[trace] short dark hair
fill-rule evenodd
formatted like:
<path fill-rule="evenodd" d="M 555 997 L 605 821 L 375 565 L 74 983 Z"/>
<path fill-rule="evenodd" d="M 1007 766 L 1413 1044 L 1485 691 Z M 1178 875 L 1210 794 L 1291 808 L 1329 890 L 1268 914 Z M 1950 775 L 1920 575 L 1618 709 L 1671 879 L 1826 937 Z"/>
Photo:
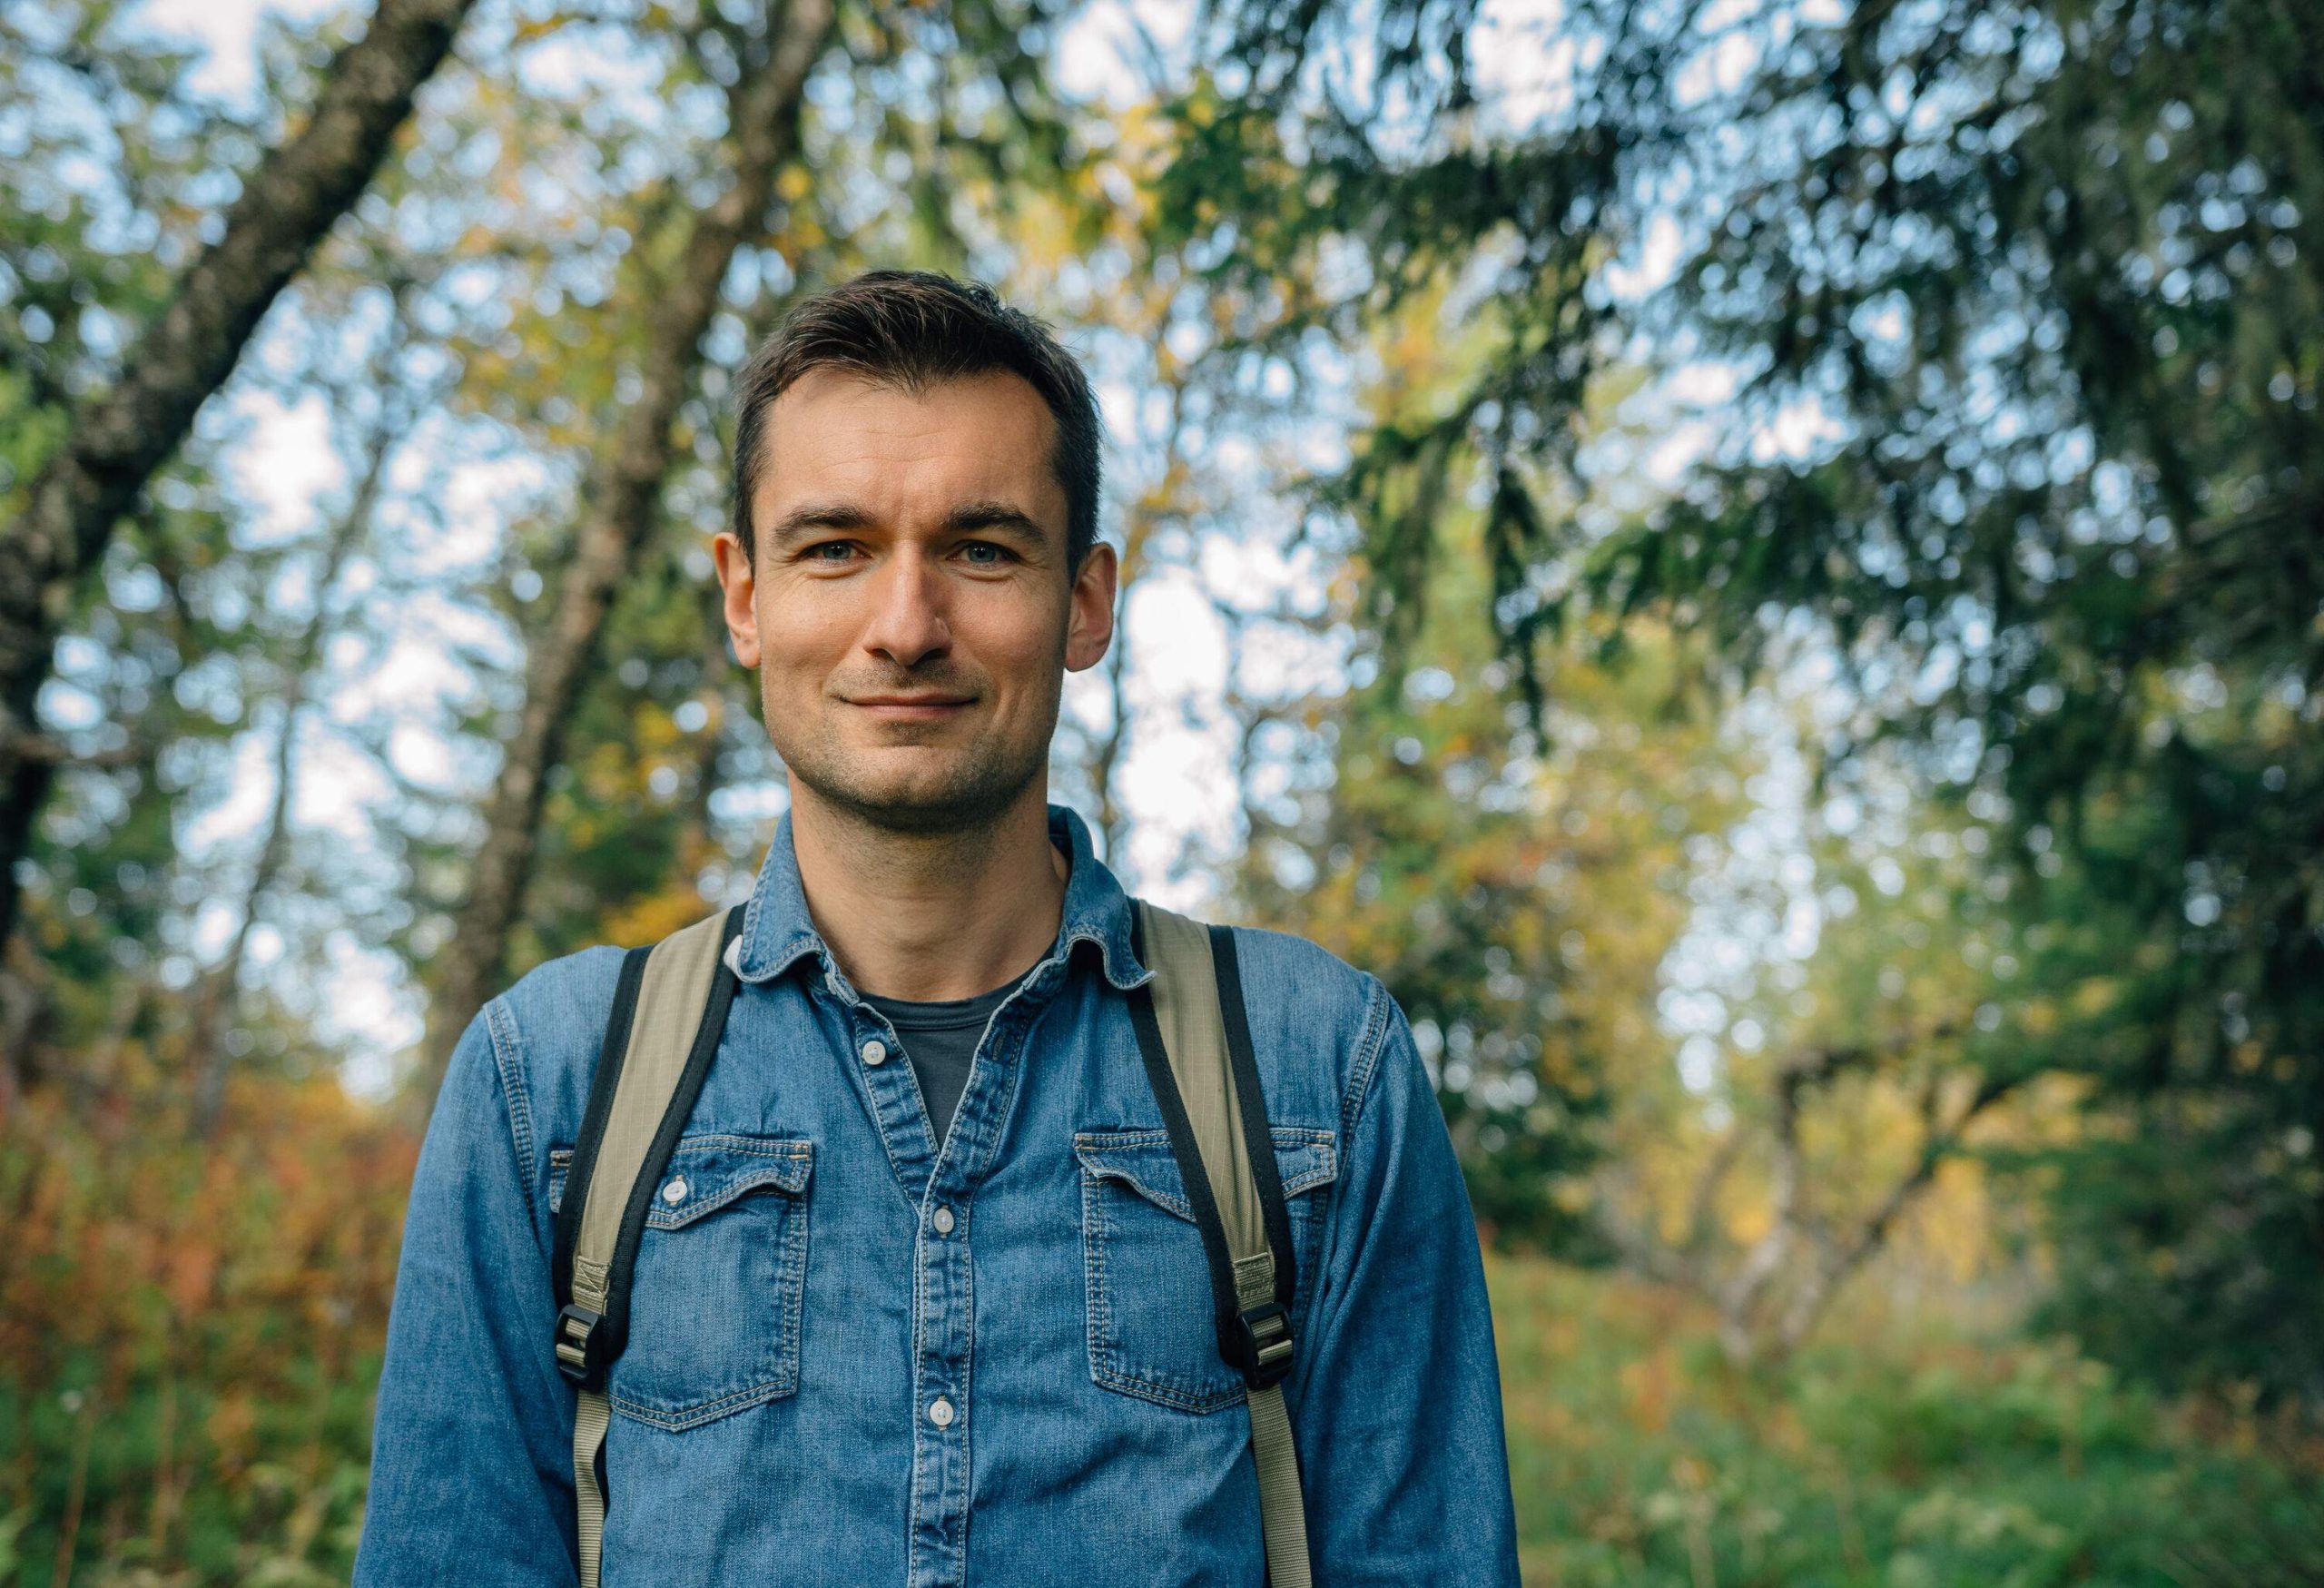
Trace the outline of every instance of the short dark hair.
<path fill-rule="evenodd" d="M 1056 435 L 1050 462 L 1068 503 L 1068 572 L 1074 575 L 1096 539 L 1100 476 L 1099 409 L 1084 370 L 1042 321 L 1003 303 L 990 287 L 927 271 L 885 269 L 867 271 L 796 303 L 751 358 L 738 381 L 732 524 L 747 560 L 755 558 L 751 504 L 763 468 L 763 440 L 769 409 L 777 397 L 812 369 L 833 368 L 916 394 L 935 382 L 997 370 L 1014 372 L 1034 386 L 1055 417 Z"/>

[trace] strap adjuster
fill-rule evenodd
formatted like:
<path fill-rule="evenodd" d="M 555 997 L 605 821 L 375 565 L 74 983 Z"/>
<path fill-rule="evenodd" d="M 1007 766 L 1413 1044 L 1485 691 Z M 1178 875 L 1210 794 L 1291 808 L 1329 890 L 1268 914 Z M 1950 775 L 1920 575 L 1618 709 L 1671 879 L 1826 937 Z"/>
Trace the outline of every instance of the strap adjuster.
<path fill-rule="evenodd" d="M 1287 1309 L 1278 1301 L 1272 1300 L 1237 1313 L 1240 1334 L 1241 1360 L 1237 1364 L 1249 1388 L 1268 1387 L 1288 1376 L 1296 1349 Z"/>
<path fill-rule="evenodd" d="M 602 1388 L 610 1356 L 610 1331 L 603 1328 L 604 1314 L 570 1303 L 562 1308 L 556 1322 L 554 1337 L 556 1364 L 560 1374 L 569 1382 L 585 1391 Z"/>

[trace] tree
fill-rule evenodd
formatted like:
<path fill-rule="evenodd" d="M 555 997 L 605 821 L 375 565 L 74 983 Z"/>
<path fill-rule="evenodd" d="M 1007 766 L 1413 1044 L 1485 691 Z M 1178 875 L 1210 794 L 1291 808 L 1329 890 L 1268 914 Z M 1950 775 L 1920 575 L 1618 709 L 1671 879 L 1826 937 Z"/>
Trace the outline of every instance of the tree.
<path fill-rule="evenodd" d="M 703 340 L 736 250 L 760 233 L 781 167 L 796 153 L 804 81 L 822 52 L 835 15 L 829 0 L 791 0 L 769 8 L 761 26 L 727 41 L 734 51 L 727 95 L 734 164 L 726 190 L 689 227 L 666 273 L 656 283 L 637 375 L 637 393 L 600 457 L 559 589 L 555 615 L 528 657 L 527 699 L 485 814 L 485 833 L 429 1011 L 428 1032 L 418 1091 L 430 1100 L 461 1029 L 499 985 L 509 932 L 523 904 L 548 771 L 558 762 L 570 712 L 594 659 L 614 593 L 647 539 L 670 461 L 670 425 L 693 380 Z"/>
<path fill-rule="evenodd" d="M 2100 1130 L 2056 1158 L 2063 1270 L 2057 1317 L 2150 1373 L 2252 1378 L 2277 1391 L 2324 1396 L 2324 1352 L 2282 1322 L 2324 1306 L 2324 1185 L 2314 1148 L 2324 1123 L 2324 766 L 2314 731 L 2324 666 L 2314 621 L 2324 587 L 2317 545 L 2317 306 L 2324 301 L 2324 104 L 2314 92 L 2324 33 L 2307 13 L 2267 5 L 1949 5 L 1928 16 L 1876 7 L 1768 49 L 1746 111 L 1761 139 L 1788 134 L 1799 158 L 1738 172 L 1725 217 L 1681 280 L 1714 347 L 1762 350 L 1753 406 L 1815 401 L 1837 434 L 1797 464 L 1728 452 L 1680 511 L 1605 555 L 1601 587 L 1630 605 L 1696 597 L 1719 632 L 1748 655 L 1763 602 L 1817 612 L 1864 674 L 1867 732 L 1915 740 L 1933 785 L 1997 788 L 2006 798 L 2043 986 L 2076 995 L 2058 1030 L 2025 1033 L 2014 1064 L 2081 1073 L 2098 1084 Z"/>
<path fill-rule="evenodd" d="M 1514 304 L 1494 373 L 1429 431 L 1381 430 L 1378 449 L 1407 481 L 1433 478 L 1447 452 L 1498 458 L 1512 438 L 1553 458 L 1571 444 L 1571 380 L 1642 330 L 1664 367 L 1713 360 L 1740 382 L 1711 416 L 1717 441 L 1681 499 L 1643 524 L 1606 528 L 1511 511 L 1492 610 L 1512 649 L 1526 621 L 1579 606 L 1699 624 L 1738 670 L 1797 655 L 1795 616 L 1812 619 L 1861 708 L 1818 752 L 1834 777 L 1875 744 L 1916 746 L 1915 773 L 1941 798 L 1982 789 L 2007 802 L 1995 864 L 2021 872 L 2023 925 L 2067 1019 L 2014 1045 L 2010 1070 L 2067 1070 L 2095 1081 L 2093 1139 L 2057 1151 L 2062 1318 L 2161 1376 L 2233 1375 L 2285 1393 L 2324 1396 L 2324 1352 L 2280 1326 L 2324 1307 L 2324 784 L 2318 394 L 2324 282 L 2324 21 L 2273 0 L 1949 0 L 1927 6 L 1570 7 L 1557 25 L 1574 48 L 1571 92 L 1525 123 L 1479 99 L 1473 12 L 1392 3 L 1378 19 L 1375 86 L 1422 104 L 1421 136 L 1384 148 L 1362 108 L 1303 88 L 1302 65 L 1359 25 L 1343 7 L 1227 9 L 1232 80 L 1187 96 L 1186 226 L 1238 230 L 1256 269 L 1358 240 L 1375 261 L 1354 306 L 1439 262 L 1483 258 Z M 1370 492 L 1366 521 L 1384 596 L 1408 594 L 1441 546 L 1438 514 L 1390 514 Z M 1599 265 L 1638 259 L 1651 235 L 1678 244 L 1667 285 L 1624 302 Z M 1590 546 L 1592 577 L 1548 595 L 1528 586 L 1564 537 Z"/>
<path fill-rule="evenodd" d="M 1678 645 L 1639 630 L 1629 670 L 1598 665 L 1592 634 L 1537 632 L 1528 661 L 1540 704 L 1528 704 L 1488 612 L 1487 538 L 1511 475 L 1571 511 L 1565 489 L 1513 459 L 1494 463 L 1452 456 L 1425 503 L 1392 496 L 1390 510 L 1424 513 L 1454 554 L 1431 561 L 1424 589 L 1399 588 L 1393 613 L 1373 605 L 1379 572 L 1361 549 L 1341 569 L 1315 628 L 1349 632 L 1354 641 L 1329 686 L 1284 703 L 1246 703 L 1242 781 L 1246 836 L 1236 893 L 1254 921 L 1308 936 L 1380 977 L 1412 1021 L 1480 1217 L 1500 1245 L 1601 1258 L 1593 1182 L 1613 1118 L 1669 1063 L 1670 1045 L 1654 1021 L 1663 962 L 1689 920 L 1694 848 L 1736 813 L 1743 760 L 1684 705 L 1696 690 Z M 1449 271 L 1372 328 L 1360 403 L 1374 433 L 1414 434 L 1467 385 L 1496 344 L 1501 309 L 1478 305 Z M 1588 422 L 1601 436 L 1616 431 L 1627 382 L 1610 377 L 1591 397 Z M 1345 545 L 1344 496 L 1327 488 L 1311 510 Z"/>
<path fill-rule="evenodd" d="M 0 542 L 0 945 L 15 932 L 19 888 L 16 868 L 54 777 L 56 759 L 39 751 L 36 700 L 51 670 L 61 619 L 74 590 L 153 472 L 178 448 L 202 403 L 227 378 L 262 316 L 336 222 L 369 183 L 421 85 L 438 67 L 473 0 L 383 0 L 369 29 L 335 59 L 303 128 L 267 154 L 222 216 L 218 239 L 195 260 L 112 386 L 74 404 L 59 446 L 26 488 Z"/>

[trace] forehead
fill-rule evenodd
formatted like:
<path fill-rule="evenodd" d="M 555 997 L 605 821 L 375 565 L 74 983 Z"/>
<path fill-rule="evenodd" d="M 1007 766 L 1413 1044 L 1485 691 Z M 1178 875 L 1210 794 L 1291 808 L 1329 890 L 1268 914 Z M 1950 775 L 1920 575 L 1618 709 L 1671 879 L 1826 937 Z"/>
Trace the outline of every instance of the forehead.
<path fill-rule="evenodd" d="M 933 383 L 916 392 L 874 382 L 850 371 L 812 370 L 784 390 L 768 409 L 752 504 L 753 522 L 762 524 L 802 499 L 843 498 L 894 522 L 940 515 L 959 500 L 979 498 L 1009 501 L 1063 538 L 1068 505 L 1050 463 L 1056 438 L 1055 418 L 1034 386 L 1011 371 L 989 371 Z"/>

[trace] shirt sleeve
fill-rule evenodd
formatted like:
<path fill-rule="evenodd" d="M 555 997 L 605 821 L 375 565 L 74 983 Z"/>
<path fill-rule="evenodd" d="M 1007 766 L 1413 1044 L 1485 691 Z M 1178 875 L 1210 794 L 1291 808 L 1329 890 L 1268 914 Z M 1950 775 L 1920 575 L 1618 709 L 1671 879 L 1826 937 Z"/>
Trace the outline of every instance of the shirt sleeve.
<path fill-rule="evenodd" d="M 1307 1359 L 1294 1411 L 1315 1576 L 1335 1588 L 1428 1583 L 1434 1588 L 1517 1588 L 1520 1580 L 1496 1348 L 1473 1213 L 1443 1115 L 1402 1011 L 1375 978 L 1366 977 L 1374 1001 L 1364 1025 L 1372 1057 L 1350 1081 L 1357 1099 L 1317 1284 L 1298 1351 Z"/>
<path fill-rule="evenodd" d="M 354 1569 L 355 1588 L 456 1582 L 479 1588 L 567 1588 L 577 1582 L 569 1432 L 576 1396 L 555 1369 L 550 1269 L 516 1142 L 532 1133 L 519 1085 L 514 1110 L 501 1063 L 519 1059 L 507 1010 L 496 1001 L 472 1021 L 457 1045 L 426 1133 L 409 1199 L 377 1403 L 369 1503 Z"/>

